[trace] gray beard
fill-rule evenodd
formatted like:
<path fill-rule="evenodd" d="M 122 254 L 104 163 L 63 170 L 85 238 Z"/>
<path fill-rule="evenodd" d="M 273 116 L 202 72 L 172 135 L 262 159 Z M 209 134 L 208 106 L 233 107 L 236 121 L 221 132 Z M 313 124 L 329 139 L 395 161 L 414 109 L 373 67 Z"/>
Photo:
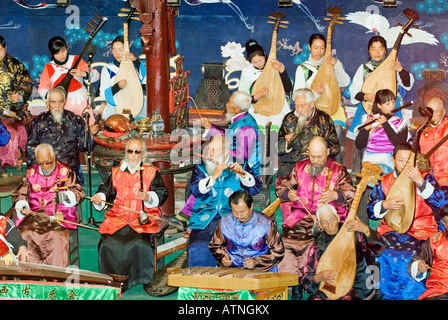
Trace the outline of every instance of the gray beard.
<path fill-rule="evenodd" d="M 310 172 L 312 177 L 315 177 L 321 173 L 325 167 L 326 166 L 317 167 L 317 168 L 312 165 L 310 167 Z"/>
<path fill-rule="evenodd" d="M 63 120 L 63 115 L 62 113 L 58 114 L 53 114 L 52 112 L 52 115 L 53 119 L 56 124 L 62 124 Z"/>
<path fill-rule="evenodd" d="M 299 115 L 297 120 L 296 131 L 297 133 L 302 131 L 303 128 L 307 120 L 307 118 L 305 116 L 301 115 Z"/>
<path fill-rule="evenodd" d="M 236 114 L 230 113 L 226 113 L 225 116 L 226 122 L 230 122 L 235 115 Z"/>
<path fill-rule="evenodd" d="M 205 169 L 208 175 L 210 176 L 214 173 L 215 169 L 217 166 L 218 165 L 214 163 L 206 160 L 205 167 Z"/>

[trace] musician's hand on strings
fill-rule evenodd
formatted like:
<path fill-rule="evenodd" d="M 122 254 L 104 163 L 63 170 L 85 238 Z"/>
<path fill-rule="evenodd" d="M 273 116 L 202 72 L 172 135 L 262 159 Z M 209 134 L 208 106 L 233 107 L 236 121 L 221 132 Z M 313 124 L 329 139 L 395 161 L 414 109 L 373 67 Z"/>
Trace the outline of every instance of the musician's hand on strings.
<path fill-rule="evenodd" d="M 225 254 L 221 260 L 222 265 L 226 267 L 230 267 L 232 265 L 233 259 L 229 258 L 231 257 Z"/>
<path fill-rule="evenodd" d="M 250 269 L 254 269 L 255 267 L 255 260 L 252 258 L 248 258 L 250 259 L 244 260 L 244 264 L 245 268 Z"/>
<path fill-rule="evenodd" d="M 277 60 L 276 59 L 272 59 L 271 62 L 272 67 L 281 73 L 283 73 L 285 69 L 285 68 L 282 63 L 281 63 Z"/>
<path fill-rule="evenodd" d="M 18 260 L 22 262 L 30 262 L 31 260 L 31 253 L 25 246 L 21 246 L 18 251 L 17 256 Z"/>
<path fill-rule="evenodd" d="M 314 282 L 318 283 L 322 282 L 326 282 L 331 283 L 335 281 L 337 276 L 337 273 L 331 270 L 325 270 L 316 274 L 314 278 Z"/>
<path fill-rule="evenodd" d="M 90 200 L 92 200 L 90 201 L 96 205 L 98 205 L 102 203 L 102 202 L 101 198 L 99 194 L 94 194 L 96 195 L 92 196 Z"/>
<path fill-rule="evenodd" d="M 424 180 L 418 168 L 415 167 L 410 165 L 407 165 L 404 169 L 404 173 L 413 181 L 416 183 L 422 183 Z"/>
<path fill-rule="evenodd" d="M 338 60 L 335 57 L 331 56 L 327 56 L 329 57 L 325 57 L 324 60 L 326 62 L 333 66 L 337 63 Z"/>
<path fill-rule="evenodd" d="M 426 271 L 430 268 L 425 261 L 421 260 L 419 260 L 418 263 L 418 269 L 420 273 L 428 272 Z"/>
<path fill-rule="evenodd" d="M 73 69 L 69 71 L 72 76 L 77 77 L 87 77 L 88 73 L 85 71 L 84 71 L 77 69 Z"/>
<path fill-rule="evenodd" d="M 371 93 L 365 93 L 364 96 L 364 100 L 370 102 L 372 102 L 373 103 L 375 98 L 375 94 Z"/>
<path fill-rule="evenodd" d="M 285 140 L 289 143 L 292 139 L 294 135 L 293 133 L 288 133 L 290 134 L 285 135 Z"/>
<path fill-rule="evenodd" d="M 269 89 L 266 87 L 264 87 L 260 89 L 254 94 L 253 99 L 256 101 L 263 98 L 267 96 L 269 92 Z"/>
<path fill-rule="evenodd" d="M 149 196 L 147 192 L 143 191 L 138 191 L 136 196 L 137 200 L 147 201 L 149 200 Z"/>
<path fill-rule="evenodd" d="M 126 60 L 130 60 L 135 61 L 137 58 L 133 53 L 129 52 L 124 52 L 122 57 L 122 61 L 123 59 Z"/>
<path fill-rule="evenodd" d="M 324 88 L 320 82 L 313 91 L 320 95 L 322 95 L 324 92 Z"/>
<path fill-rule="evenodd" d="M 396 210 L 400 208 L 404 203 L 399 196 L 396 197 L 388 200 L 384 200 L 382 204 L 384 209 L 389 210 Z"/>
<path fill-rule="evenodd" d="M 13 93 L 8 95 L 11 101 L 11 103 L 18 103 L 20 100 L 20 95 L 17 93 Z"/>
<path fill-rule="evenodd" d="M 98 134 L 99 129 L 99 125 L 97 124 L 95 125 L 90 126 L 90 130 L 92 135 L 96 135 L 97 132 Z"/>
<path fill-rule="evenodd" d="M 398 60 L 398 59 L 396 60 L 389 60 L 388 63 L 389 67 L 398 72 L 400 72 L 404 69 L 403 68 L 401 64 Z"/>
<path fill-rule="evenodd" d="M 357 218 L 355 219 L 350 219 L 346 220 L 345 224 L 347 228 L 347 232 L 360 232 L 366 234 L 367 236 L 370 235 L 370 228 Z"/>
<path fill-rule="evenodd" d="M 126 87 L 127 86 L 127 82 L 126 79 L 124 79 L 119 81 L 118 80 L 118 85 L 120 89 L 122 89 Z"/>
<path fill-rule="evenodd" d="M 204 127 L 206 129 L 210 129 L 212 125 L 210 121 L 208 120 L 210 119 L 205 118 L 201 118 L 200 122 L 202 127 Z"/>
<path fill-rule="evenodd" d="M 21 210 L 22 214 L 27 215 L 27 216 L 32 214 L 33 213 L 31 209 L 28 208 L 24 208 Z"/>

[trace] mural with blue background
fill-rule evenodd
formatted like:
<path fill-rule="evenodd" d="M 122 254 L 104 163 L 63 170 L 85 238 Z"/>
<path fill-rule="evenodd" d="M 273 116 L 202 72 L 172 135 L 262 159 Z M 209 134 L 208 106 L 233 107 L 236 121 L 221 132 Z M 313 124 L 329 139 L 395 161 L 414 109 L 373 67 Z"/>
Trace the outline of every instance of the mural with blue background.
<path fill-rule="evenodd" d="M 420 28 L 409 30 L 413 37 L 405 37 L 398 53 L 398 59 L 405 68 L 414 74 L 416 83 L 404 102 L 416 99 L 417 89 L 425 83 L 420 74 L 426 69 L 442 69 L 448 72 L 448 0 L 416 0 L 398 1 L 397 8 L 384 8 L 381 1 L 367 0 L 348 1 L 336 0 L 293 0 L 292 7 L 278 8 L 278 0 L 182 0 L 178 16 L 174 19 L 176 38 L 177 53 L 184 57 L 184 70 L 189 70 L 190 97 L 194 94 L 203 76 L 201 68 L 202 63 L 223 63 L 230 58 L 223 49 L 228 43 L 235 42 L 243 47 L 247 39 L 256 39 L 269 53 L 272 36 L 272 25 L 267 23 L 269 12 L 278 10 L 285 12 L 290 23 L 287 29 L 279 29 L 277 47 L 277 59 L 284 64 L 292 79 L 297 66 L 308 58 L 309 52 L 307 42 L 310 35 L 317 32 L 327 35 L 328 21 L 324 20 L 329 6 L 338 6 L 344 11 L 340 16 L 347 18 L 343 25 L 335 25 L 332 43 L 333 55 L 342 61 L 348 74 L 352 77 L 360 64 L 368 61 L 367 45 L 369 38 L 379 32 L 384 38 L 399 23 L 406 24 L 408 20 L 403 13 L 404 9 L 410 8 L 416 11 L 420 18 L 416 23 Z M 55 35 L 62 35 L 69 43 L 69 54 L 79 54 L 90 36 L 84 29 L 96 13 L 109 20 L 92 42 L 98 47 L 92 62 L 112 62 L 111 41 L 118 35 L 123 34 L 124 17 L 116 16 L 126 4 L 121 0 L 72 0 L 68 8 L 56 7 L 56 0 L 50 0 L 45 4 L 35 0 L 2 0 L 2 9 L 0 13 L 0 33 L 6 40 L 9 53 L 25 63 L 37 87 L 41 71 L 50 58 L 47 46 L 48 40 Z M 130 26 L 131 51 L 138 56 L 142 54 L 139 31 L 142 23 L 134 20 Z M 397 37 L 391 32 L 392 45 Z M 342 95 L 348 98 L 348 89 Z M 35 90 L 32 99 L 37 97 Z"/>

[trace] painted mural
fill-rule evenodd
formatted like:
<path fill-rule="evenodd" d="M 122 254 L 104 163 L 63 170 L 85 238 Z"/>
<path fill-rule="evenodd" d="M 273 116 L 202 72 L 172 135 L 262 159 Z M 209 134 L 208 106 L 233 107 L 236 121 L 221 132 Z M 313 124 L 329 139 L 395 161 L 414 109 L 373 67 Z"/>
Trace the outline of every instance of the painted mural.
<path fill-rule="evenodd" d="M 403 13 L 404 9 L 410 8 L 417 12 L 420 18 L 414 24 L 419 28 L 412 28 L 404 38 L 397 58 L 405 68 L 414 74 L 416 81 L 414 87 L 405 97 L 405 101 L 416 100 L 418 88 L 425 84 L 424 71 L 431 70 L 448 71 L 448 0 L 416 0 L 398 1 L 397 8 L 384 8 L 381 1 L 369 0 L 346 1 L 338 0 L 293 0 L 292 7 L 278 8 L 278 0 L 182 0 L 178 16 L 174 19 L 176 36 L 177 55 L 184 56 L 184 69 L 190 71 L 189 82 L 191 96 L 195 93 L 203 77 L 201 66 L 205 63 L 221 63 L 225 65 L 225 77 L 230 89 L 235 90 L 238 85 L 239 71 L 247 65 L 244 45 L 248 39 L 255 39 L 269 52 L 271 44 L 272 26 L 266 22 L 271 11 L 283 11 L 290 23 L 287 29 L 279 29 L 277 45 L 277 59 L 283 63 L 292 79 L 298 65 L 308 59 L 309 51 L 307 42 L 310 35 L 314 33 L 326 34 L 328 23 L 325 19 L 328 7 L 337 6 L 343 10 L 341 16 L 346 18 L 345 23 L 335 27 L 332 43 L 333 53 L 343 64 L 348 74 L 353 77 L 357 67 L 368 60 L 367 46 L 368 40 L 377 33 L 385 38 L 391 48 L 401 28 L 398 24 L 405 24 L 407 20 Z M 71 0 L 71 5 L 65 8 L 56 6 L 56 0 L 49 0 L 45 3 L 35 0 L 2 0 L 2 9 L 0 13 L 0 34 L 6 39 L 8 52 L 25 63 L 37 87 L 42 69 L 50 60 L 47 44 L 49 39 L 57 34 L 63 36 L 69 44 L 69 52 L 73 54 L 80 53 L 89 36 L 84 28 L 95 14 L 109 19 L 92 42 L 98 49 L 93 59 L 94 63 L 111 61 L 111 42 L 118 35 L 123 34 L 123 17 L 117 16 L 126 5 L 124 0 Z M 131 51 L 137 55 L 143 54 L 139 31 L 142 22 L 133 21 L 130 26 L 130 39 Z M 345 103 L 349 105 L 349 90 L 342 92 Z M 38 97 L 35 91 L 31 99 Z"/>

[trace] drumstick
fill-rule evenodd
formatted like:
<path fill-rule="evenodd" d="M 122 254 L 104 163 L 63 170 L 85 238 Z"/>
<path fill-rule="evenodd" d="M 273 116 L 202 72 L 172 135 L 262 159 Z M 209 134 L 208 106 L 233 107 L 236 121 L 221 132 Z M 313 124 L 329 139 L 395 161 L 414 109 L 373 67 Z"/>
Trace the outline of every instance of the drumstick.
<path fill-rule="evenodd" d="M 429 269 L 433 271 L 446 278 L 448 278 L 448 275 L 447 275 L 444 273 L 440 271 L 439 271 L 436 269 L 428 266 Z M 424 260 L 419 260 L 414 258 L 413 256 L 411 259 L 418 262 L 422 261 Z"/>
<path fill-rule="evenodd" d="M 220 164 L 221 163 L 211 158 L 205 156 L 198 153 L 194 154 L 204 159 L 212 162 L 216 164 Z M 232 166 L 226 165 L 228 169 L 237 173 L 243 176 L 243 177 L 245 176 L 245 172 L 231 167 Z"/>
<path fill-rule="evenodd" d="M 200 119 L 201 121 L 202 119 L 202 117 L 193 98 L 190 96 L 187 98 L 191 99 L 196 110 Z"/>

